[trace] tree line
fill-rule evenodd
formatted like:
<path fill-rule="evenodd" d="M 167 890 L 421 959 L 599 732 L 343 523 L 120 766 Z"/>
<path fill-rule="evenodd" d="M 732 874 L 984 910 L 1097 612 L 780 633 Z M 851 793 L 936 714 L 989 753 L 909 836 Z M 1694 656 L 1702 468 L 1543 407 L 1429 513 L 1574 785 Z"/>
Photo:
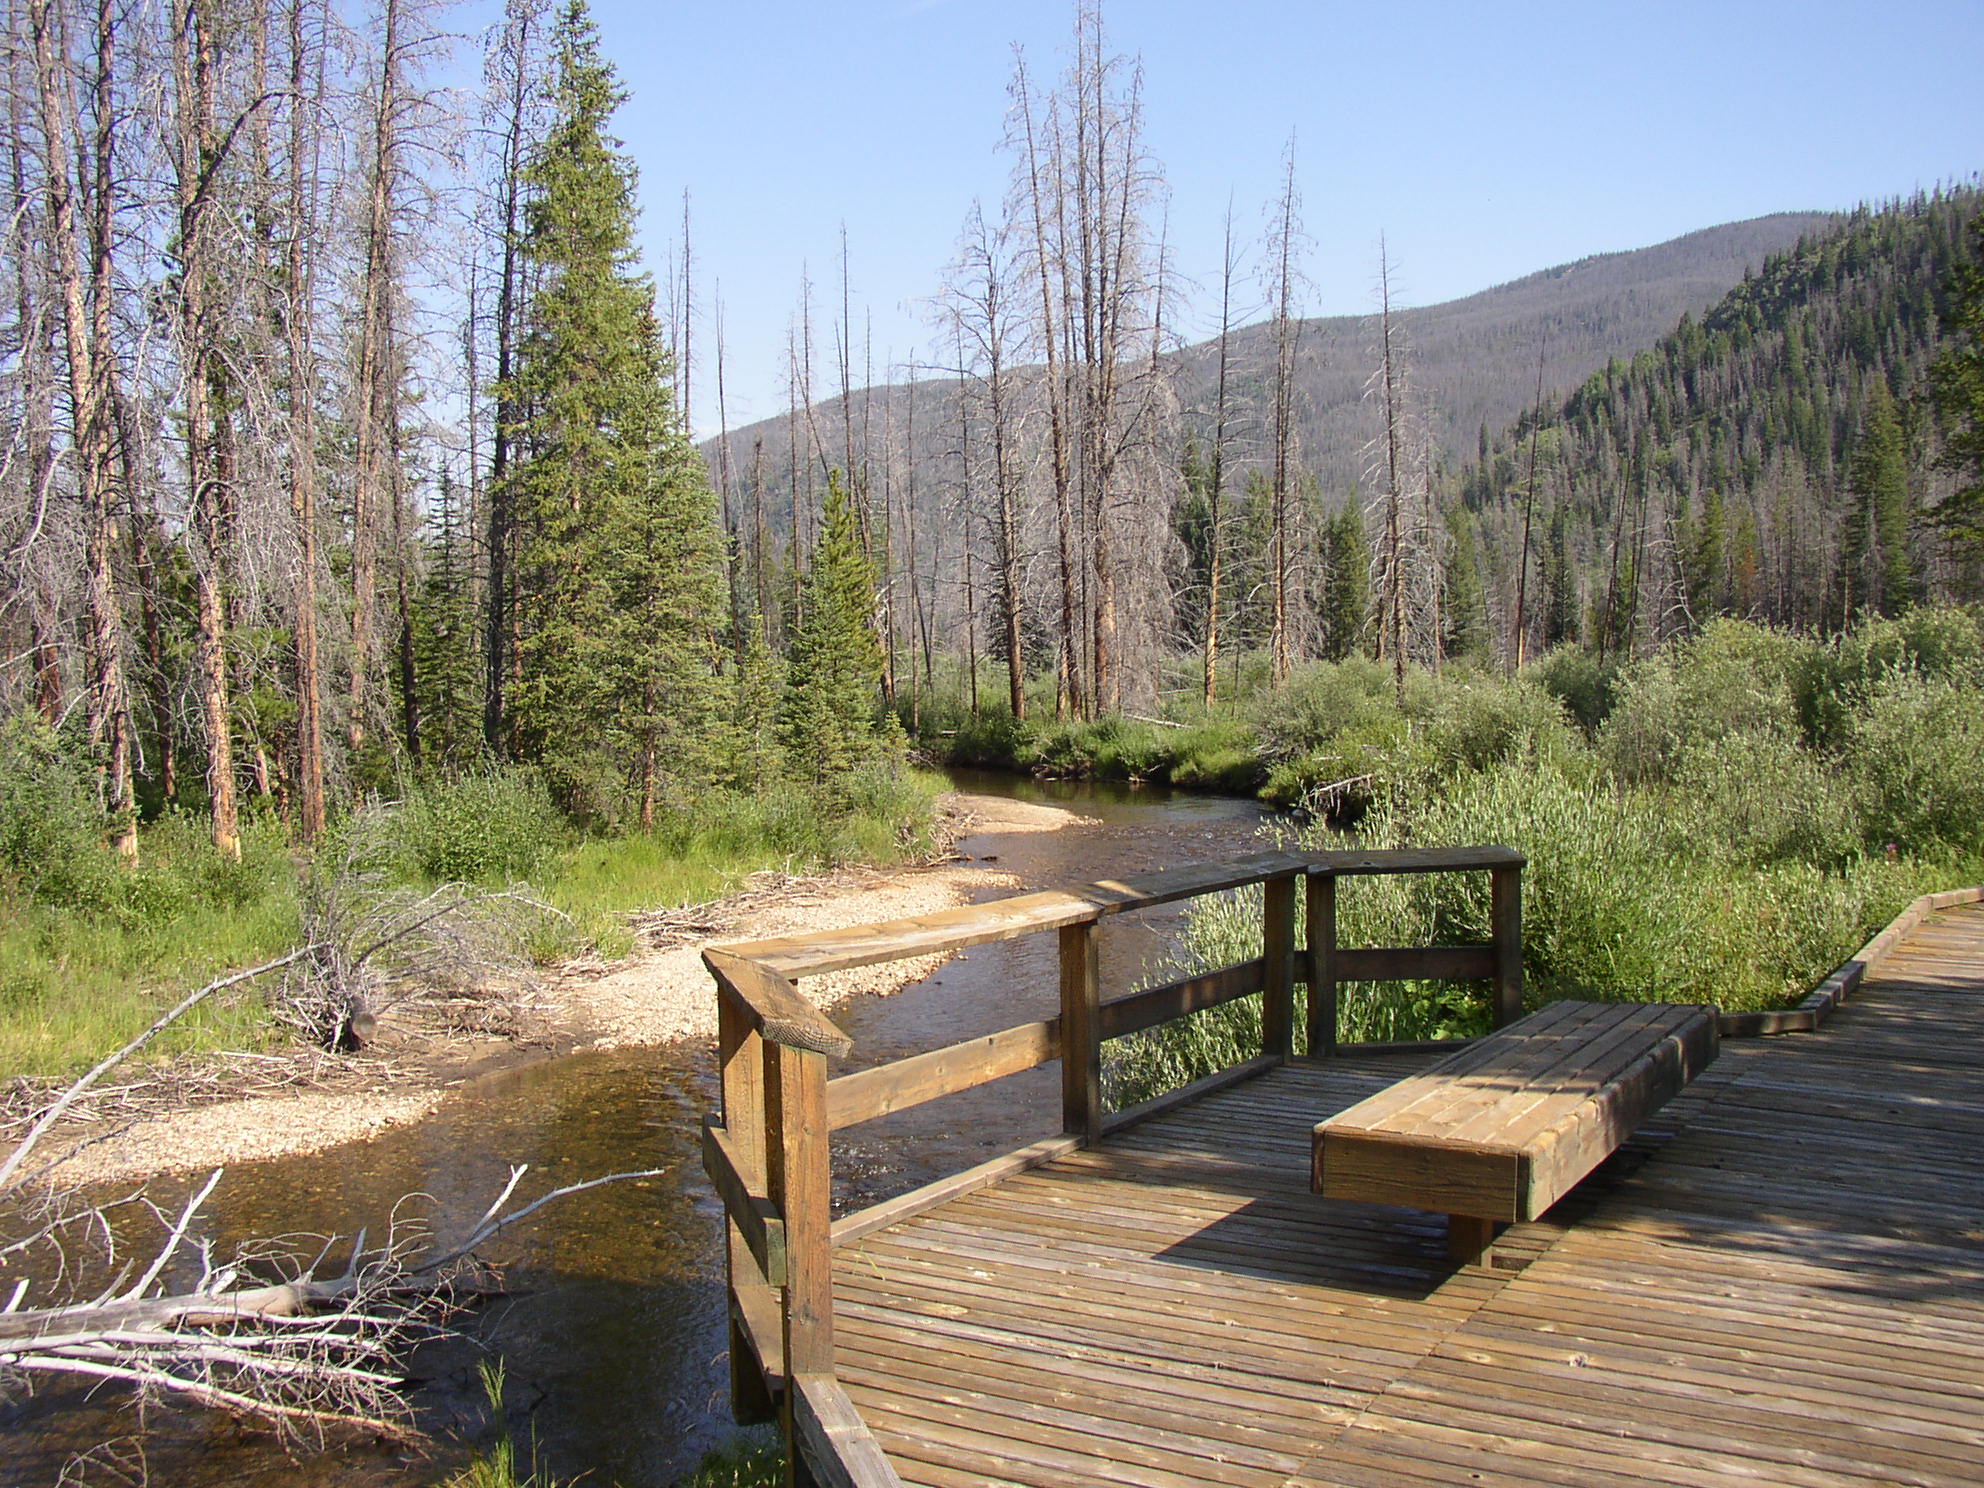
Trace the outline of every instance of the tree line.
<path fill-rule="evenodd" d="M 1179 334 L 1189 307 L 1163 233 L 1163 171 L 1145 150 L 1137 64 L 1109 53 L 1098 8 L 1079 8 L 1067 70 L 1048 88 L 1017 58 L 1005 134 L 1011 184 L 999 202 L 973 204 L 930 315 L 940 353 L 912 360 L 900 381 L 854 388 L 846 373 L 855 329 L 845 312 L 833 330 L 841 378 L 837 396 L 816 400 L 810 291 L 794 321 L 790 414 L 710 446 L 752 588 L 747 601 L 776 633 L 780 571 L 795 572 L 816 490 L 830 466 L 848 469 L 872 527 L 889 693 L 912 722 L 932 689 L 961 690 L 971 707 L 1093 718 L 1284 680 L 1298 663 L 1371 653 L 1395 672 L 1457 660 L 1512 669 L 1566 642 L 1607 654 L 1643 653 L 1722 614 L 1829 632 L 1921 600 L 1976 598 L 1977 565 L 1947 543 L 1935 515 L 1956 489 L 1924 374 L 1948 349 L 1979 194 L 1965 186 L 1842 215 L 1747 275 L 1725 300 L 1564 394 L 1544 380 L 1553 348 L 1534 345 L 1530 411 L 1461 460 L 1444 449 L 1441 412 L 1423 385 L 1382 244 L 1362 375 L 1370 437 L 1353 462 L 1311 444 L 1316 351 L 1302 309 L 1307 234 L 1294 140 L 1255 233 L 1227 220 L 1222 265 L 1202 291 L 1217 331 L 1192 347 Z"/>
<path fill-rule="evenodd" d="M 581 0 L 513 0 L 483 44 L 484 83 L 470 95 L 438 85 L 450 42 L 423 0 L 378 0 L 357 16 L 322 0 L 193 0 L 171 7 L 130 7 L 111 0 L 11 0 L 6 72 L 4 311 L 0 311 L 0 708 L 13 727 L 35 718 L 86 752 L 119 851 L 136 855 L 138 817 L 170 806 L 206 812 L 219 850 L 238 855 L 243 812 L 276 811 L 309 843 L 341 802 L 415 772 L 514 760 L 539 768 L 578 817 L 646 826 L 705 787 L 800 761 L 850 767 L 878 751 L 868 707 L 830 709 L 739 639 L 717 497 L 687 431 L 688 289 L 660 298 L 635 252 L 634 169 L 608 132 L 622 95 Z M 847 590 L 873 587 L 866 549 L 827 502 L 814 578 L 782 618 L 800 682 L 867 662 L 867 610 L 848 615 Z"/>

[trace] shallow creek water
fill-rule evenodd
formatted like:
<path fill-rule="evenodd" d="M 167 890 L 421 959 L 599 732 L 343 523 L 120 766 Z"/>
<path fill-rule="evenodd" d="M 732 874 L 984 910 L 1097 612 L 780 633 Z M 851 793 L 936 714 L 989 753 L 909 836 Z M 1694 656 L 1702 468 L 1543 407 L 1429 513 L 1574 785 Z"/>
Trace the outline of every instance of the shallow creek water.
<path fill-rule="evenodd" d="M 383 1230 L 396 1208 L 425 1215 L 443 1236 L 461 1233 L 501 1187 L 513 1162 L 531 1164 L 523 1194 L 609 1172 L 657 1166 L 664 1175 L 561 1200 L 499 1243 L 509 1293 L 469 1320 L 470 1339 L 429 1346 L 414 1356 L 417 1410 L 436 1445 L 425 1456 L 361 1447 L 291 1462 L 261 1434 L 158 1410 L 144 1433 L 151 1480 L 208 1488 L 301 1484 L 340 1488 L 405 1488 L 438 1480 L 492 1431 L 475 1365 L 500 1357 L 511 1429 L 553 1477 L 628 1488 L 663 1488 L 734 1433 L 727 1414 L 719 1207 L 700 1171 L 698 1119 L 717 1104 L 708 1049 L 694 1046 L 575 1055 L 471 1081 L 422 1122 L 324 1153 L 235 1166 L 209 1202 L 207 1235 L 220 1255 L 252 1236 Z M 1037 889 L 1239 855 L 1253 849 L 1262 814 L 1252 803 L 1143 788 L 1036 782 L 958 771 L 959 788 L 1064 806 L 1098 822 L 1055 832 L 969 836 L 958 850 Z M 833 1015 L 856 1045 L 845 1069 L 883 1062 L 1051 1014 L 1056 1004 L 1055 936 L 1039 935 L 972 949 L 900 993 L 846 1002 Z M 835 1137 L 837 1202 L 858 1208 L 1057 1129 L 1059 1073 L 1051 1066 Z M 0 1486 L 49 1484 L 72 1453 L 139 1428 L 125 1409 L 54 1409 L 44 1401 L 0 1408 Z M 1104 994 L 1127 989 L 1140 970 L 1162 959 L 1182 912 L 1170 907 L 1106 920 L 1101 943 Z M 158 1198 L 177 1199 L 183 1183 L 153 1185 Z"/>

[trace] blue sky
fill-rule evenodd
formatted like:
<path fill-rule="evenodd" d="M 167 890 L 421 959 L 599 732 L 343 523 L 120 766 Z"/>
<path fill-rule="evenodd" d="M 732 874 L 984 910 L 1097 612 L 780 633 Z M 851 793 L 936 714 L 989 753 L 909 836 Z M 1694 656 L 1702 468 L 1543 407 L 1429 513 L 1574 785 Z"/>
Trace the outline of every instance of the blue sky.
<path fill-rule="evenodd" d="M 1703 226 L 1780 210 L 1843 207 L 1973 175 L 1984 166 L 1984 0 L 1526 4 L 1300 0 L 1113 0 L 1106 17 L 1113 48 L 1144 60 L 1149 145 L 1167 175 L 1174 262 L 1204 286 L 1182 331 L 1206 332 L 1228 199 L 1243 237 L 1257 238 L 1292 128 L 1309 237 L 1307 313 L 1361 313 L 1370 307 L 1379 233 L 1385 233 L 1406 303 L 1431 304 L 1588 254 L 1645 246 Z M 857 324 L 872 314 L 877 379 L 931 336 L 921 302 L 935 291 L 972 198 L 998 199 L 1009 167 L 998 150 L 1016 42 L 1039 78 L 1059 72 L 1072 19 L 1072 0 L 717 0 L 678 5 L 592 0 L 604 47 L 631 95 L 615 124 L 640 168 L 648 265 L 660 274 L 690 192 L 700 302 L 697 432 L 714 432 L 708 315 L 721 280 L 731 424 L 783 411 L 785 343 L 805 270 L 815 281 L 821 344 L 838 309 L 840 233 L 846 223 Z"/>

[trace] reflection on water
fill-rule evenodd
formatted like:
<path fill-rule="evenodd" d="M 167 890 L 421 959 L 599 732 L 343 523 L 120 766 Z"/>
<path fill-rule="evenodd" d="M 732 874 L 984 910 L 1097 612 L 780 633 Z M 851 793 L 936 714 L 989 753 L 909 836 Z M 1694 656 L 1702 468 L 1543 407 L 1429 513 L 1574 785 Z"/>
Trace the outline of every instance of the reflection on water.
<path fill-rule="evenodd" d="M 663 1176 L 577 1195 L 542 1212 L 498 1247 L 511 1293 L 480 1310 L 469 1342 L 433 1345 L 414 1356 L 415 1408 L 443 1447 L 424 1457 L 376 1446 L 290 1463 L 266 1438 L 211 1419 L 154 1411 L 145 1440 L 152 1480 L 209 1488 L 299 1484 L 347 1488 L 434 1483 L 488 1430 L 475 1363 L 491 1356 L 504 1360 L 511 1421 L 552 1476 L 626 1488 L 662 1488 L 728 1436 L 719 1209 L 700 1172 L 697 1119 L 716 1104 L 705 1048 L 686 1053 L 656 1050 L 585 1054 L 472 1081 L 423 1122 L 327 1153 L 241 1165 L 229 1172 L 210 1204 L 208 1234 L 221 1254 L 248 1237 L 383 1228 L 404 1197 L 445 1236 L 462 1232 L 502 1187 L 512 1163 L 531 1163 L 523 1194 L 609 1172 L 659 1166 Z M 1261 815 L 1252 803 L 1142 788 L 1035 782 L 957 771 L 960 788 L 1064 806 L 1099 823 L 1058 832 L 972 836 L 959 850 L 1039 889 L 1226 857 L 1251 849 Z M 835 1014 L 856 1044 L 851 1069 L 1053 1014 L 1056 1001 L 1055 937 L 1050 933 L 973 949 L 895 997 L 858 999 Z M 841 1201 L 864 1205 L 1058 1128 L 1059 1074 L 1052 1066 L 835 1137 Z M 67 1454 L 137 1428 L 124 1410 L 54 1408 L 60 1396 L 0 1409 L 0 1486 L 50 1484 Z M 1102 941 L 1104 989 L 1124 989 L 1139 969 L 1159 958 L 1181 911 L 1170 907 L 1106 921 Z"/>

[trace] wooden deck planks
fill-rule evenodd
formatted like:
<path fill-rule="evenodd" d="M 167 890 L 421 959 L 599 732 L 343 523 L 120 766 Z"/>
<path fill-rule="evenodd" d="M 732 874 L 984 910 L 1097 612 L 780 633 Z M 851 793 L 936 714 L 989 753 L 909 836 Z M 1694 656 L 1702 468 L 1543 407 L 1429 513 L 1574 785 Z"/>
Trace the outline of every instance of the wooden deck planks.
<path fill-rule="evenodd" d="M 844 1386 L 907 1485 L 977 1484 L 1427 1488 L 1431 1484 L 1984 1484 L 1984 906 L 1963 906 L 1926 920 L 1818 1033 L 1727 1043 L 1723 1058 L 1546 1218 L 1509 1232 L 1519 1273 L 1446 1265 L 1438 1217 L 1306 1194 L 1310 1127 L 1433 1061 L 1423 1052 L 1290 1065 L 866 1237 L 836 1254 L 837 1367 Z"/>

